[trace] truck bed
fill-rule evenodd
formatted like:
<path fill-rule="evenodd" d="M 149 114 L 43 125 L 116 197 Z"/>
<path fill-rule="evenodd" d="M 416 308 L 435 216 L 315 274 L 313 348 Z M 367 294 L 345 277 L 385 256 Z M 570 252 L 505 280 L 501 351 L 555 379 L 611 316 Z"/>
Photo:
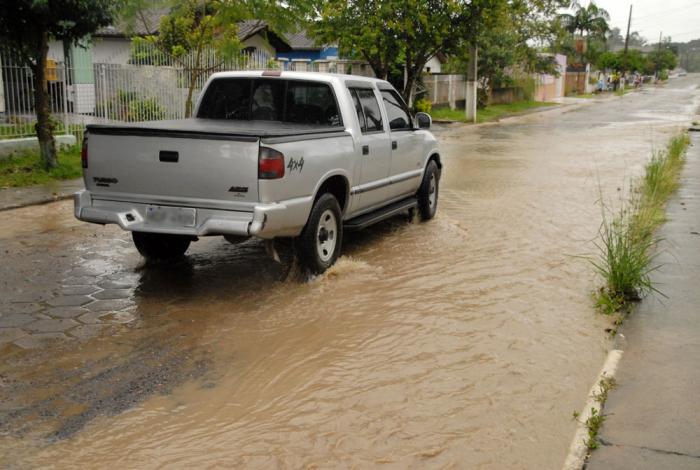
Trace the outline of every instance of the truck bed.
<path fill-rule="evenodd" d="M 345 133 L 343 128 L 290 123 L 275 121 L 262 121 L 226 120 L 191 118 L 174 120 L 107 124 L 92 124 L 87 126 L 88 132 L 94 134 L 123 135 L 158 136 L 186 137 L 195 138 L 199 136 L 207 138 L 221 138 L 235 140 L 256 140 L 260 138 L 278 138 L 306 136 L 310 138 L 314 136 L 323 137 Z"/>

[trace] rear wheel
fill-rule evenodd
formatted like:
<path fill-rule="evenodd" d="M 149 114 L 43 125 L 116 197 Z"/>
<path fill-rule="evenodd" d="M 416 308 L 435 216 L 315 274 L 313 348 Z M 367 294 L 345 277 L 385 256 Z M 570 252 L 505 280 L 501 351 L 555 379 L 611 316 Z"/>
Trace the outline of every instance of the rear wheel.
<path fill-rule="evenodd" d="M 422 220 L 431 220 L 435 215 L 437 209 L 439 186 L 439 170 L 435 161 L 431 160 L 427 165 L 421 185 L 417 194 L 418 204 L 418 209 L 421 216 Z"/>
<path fill-rule="evenodd" d="M 132 232 L 132 237 L 135 245 L 140 254 L 146 259 L 154 261 L 162 261 L 174 259 L 182 257 L 187 250 L 191 242 L 191 237 L 179 235 L 142 232 Z"/>
<path fill-rule="evenodd" d="M 315 274 L 320 274 L 334 264 L 340 253 L 342 242 L 342 218 L 340 207 L 337 200 L 333 195 L 327 193 L 320 196 L 314 205 L 306 225 L 297 241 L 298 246 L 299 260 L 305 269 Z"/>

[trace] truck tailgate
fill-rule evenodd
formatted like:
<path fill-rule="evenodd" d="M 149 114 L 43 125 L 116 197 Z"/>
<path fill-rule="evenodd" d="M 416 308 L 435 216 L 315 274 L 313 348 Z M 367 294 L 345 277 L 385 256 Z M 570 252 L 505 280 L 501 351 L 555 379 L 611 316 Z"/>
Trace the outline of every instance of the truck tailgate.
<path fill-rule="evenodd" d="M 188 134 L 163 130 L 151 133 L 148 129 L 112 130 L 108 128 L 88 128 L 88 166 L 84 171 L 86 188 L 97 198 L 114 199 L 140 197 L 146 201 L 182 205 L 215 206 L 221 208 L 239 209 L 258 200 L 258 156 L 259 140 L 253 137 L 195 133 Z"/>

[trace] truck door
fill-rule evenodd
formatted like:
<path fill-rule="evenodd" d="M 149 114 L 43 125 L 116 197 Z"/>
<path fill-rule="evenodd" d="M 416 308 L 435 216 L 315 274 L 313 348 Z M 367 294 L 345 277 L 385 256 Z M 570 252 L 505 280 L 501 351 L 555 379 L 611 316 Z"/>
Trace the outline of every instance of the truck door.
<path fill-rule="evenodd" d="M 388 134 L 385 130 L 379 103 L 379 98 L 375 89 L 369 82 L 367 88 L 353 87 L 349 88 L 358 118 L 361 132 L 358 138 L 359 145 L 357 150 L 360 154 L 361 168 L 360 184 L 353 189 L 358 196 L 358 211 L 364 211 L 383 204 L 390 198 L 390 182 L 389 177 L 391 161 L 391 146 Z"/>
<path fill-rule="evenodd" d="M 411 195 L 416 192 L 420 184 L 424 157 L 423 152 L 422 137 L 414 127 L 408 109 L 400 95 L 388 85 L 384 86 L 380 90 L 389 126 L 392 152 L 390 170 L 390 176 L 392 183 L 390 187 L 390 197 L 394 198 Z"/>

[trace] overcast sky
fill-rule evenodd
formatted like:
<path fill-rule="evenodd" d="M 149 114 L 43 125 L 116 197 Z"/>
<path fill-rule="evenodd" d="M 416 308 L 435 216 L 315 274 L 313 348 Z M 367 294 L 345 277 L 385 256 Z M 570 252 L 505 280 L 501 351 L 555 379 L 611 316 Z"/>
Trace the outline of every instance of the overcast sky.
<path fill-rule="evenodd" d="M 608 11 L 611 17 L 611 27 L 619 27 L 624 35 L 626 30 L 630 4 L 633 4 L 632 22 L 631 31 L 638 31 L 650 42 L 658 42 L 659 33 L 663 31 L 663 37 L 672 36 L 674 41 L 686 42 L 692 39 L 700 38 L 700 0 L 596 0 L 595 3 Z M 588 1 L 584 0 L 580 2 L 585 5 Z"/>

